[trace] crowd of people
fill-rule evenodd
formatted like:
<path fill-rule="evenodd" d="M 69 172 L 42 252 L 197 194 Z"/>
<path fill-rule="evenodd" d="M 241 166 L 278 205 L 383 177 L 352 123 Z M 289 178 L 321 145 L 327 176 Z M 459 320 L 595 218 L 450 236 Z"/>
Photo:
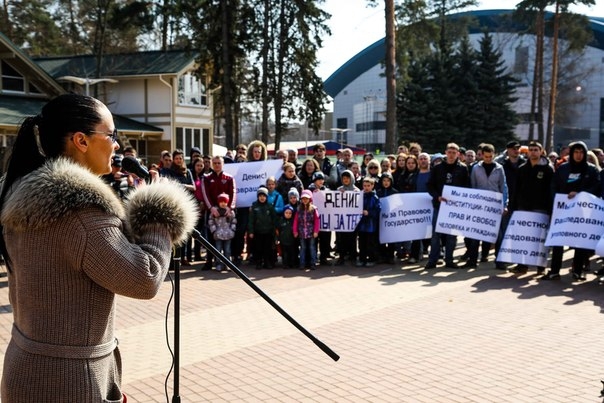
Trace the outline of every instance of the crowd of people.
<path fill-rule="evenodd" d="M 248 145 L 241 144 L 224 156 L 207 156 L 195 147 L 189 153 L 190 163 L 186 165 L 183 150 L 164 151 L 160 161 L 150 168 L 183 184 L 198 199 L 202 212 L 197 228 L 237 265 L 246 259 L 257 268 L 273 268 L 279 262 L 285 268 L 314 269 L 319 266 L 350 264 L 369 267 L 381 263 L 418 264 L 427 256 L 426 269 L 434 269 L 442 265 L 448 268 L 475 268 L 488 261 L 493 249 L 496 269 L 525 273 L 529 268 L 524 264 L 513 265 L 495 260 L 511 215 L 516 210 L 551 214 L 554 194 L 563 193 L 572 199 L 578 192 L 585 191 L 600 197 L 604 195 L 600 164 L 604 163 L 604 152 L 600 149 L 588 150 L 583 142 L 574 142 L 556 152 L 546 153 L 541 144 L 533 141 L 524 146 L 513 140 L 500 153 L 490 144 L 480 144 L 473 150 L 449 143 L 443 153 L 427 154 L 418 143 L 399 146 L 395 154 L 376 156 L 367 152 L 359 163 L 349 148 L 338 150 L 334 160 L 326 156 L 325 146 L 320 142 L 312 148 L 312 154 L 301 160 L 295 150 L 277 150 L 271 158 L 283 160 L 281 176 L 268 178 L 257 190 L 257 198 L 251 207 L 237 207 L 235 178 L 223 171 L 224 163 L 244 163 L 248 161 L 264 161 L 270 158 L 265 143 L 254 141 Z M 495 244 L 464 237 L 465 254 L 454 260 L 457 237 L 436 232 L 436 223 L 441 203 L 446 202 L 441 193 L 445 185 L 494 191 L 503 194 L 503 207 L 499 235 Z M 379 225 L 380 199 L 394 194 L 416 192 L 430 193 L 433 204 L 433 238 L 386 244 L 379 244 Z M 362 193 L 362 216 L 354 232 L 325 231 L 319 228 L 319 209 L 313 202 L 314 194 L 326 190 Z M 213 264 L 213 256 L 203 253 L 199 244 L 190 240 L 182 249 L 182 263 L 203 262 L 202 270 L 227 270 L 223 264 Z M 576 248 L 571 270 L 574 279 L 583 281 L 594 251 Z M 559 279 L 564 247 L 553 247 L 549 272 L 545 273 L 545 267 L 536 267 L 537 272 L 543 280 Z M 109 183 L 117 177 L 122 183 L 121 189 L 127 188 L 134 179 L 114 174 L 107 176 Z M 121 157 L 115 156 L 116 164 Z"/>

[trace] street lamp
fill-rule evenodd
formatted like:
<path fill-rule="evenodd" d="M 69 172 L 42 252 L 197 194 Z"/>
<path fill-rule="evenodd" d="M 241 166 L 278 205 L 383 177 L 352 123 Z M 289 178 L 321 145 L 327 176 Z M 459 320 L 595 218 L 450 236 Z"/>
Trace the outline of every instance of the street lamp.
<path fill-rule="evenodd" d="M 344 133 L 345 133 L 351 130 L 352 129 L 345 129 L 335 128 L 331 128 L 332 133 L 333 132 L 336 132 L 336 140 L 339 144 L 343 145 L 342 142 Z"/>
<path fill-rule="evenodd" d="M 73 82 L 79 85 L 85 85 L 85 93 L 88 97 L 90 94 L 90 86 L 95 85 L 101 82 L 118 83 L 118 80 L 107 78 L 98 78 L 94 79 L 71 76 L 63 76 L 56 79 L 58 81 L 66 81 Z"/>

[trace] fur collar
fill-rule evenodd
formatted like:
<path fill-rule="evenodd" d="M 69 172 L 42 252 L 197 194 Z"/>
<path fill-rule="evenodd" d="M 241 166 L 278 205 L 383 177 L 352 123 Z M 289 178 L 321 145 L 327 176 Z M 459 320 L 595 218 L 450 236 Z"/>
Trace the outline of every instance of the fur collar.
<path fill-rule="evenodd" d="M 15 183 L 9 192 L 3 207 L 1 217 L 2 224 L 7 228 L 19 230 L 40 228 L 60 219 L 73 211 L 87 207 L 94 206 L 106 212 L 114 214 L 123 220 L 124 216 L 124 208 L 121 202 L 105 182 L 84 167 L 65 158 L 60 158 L 47 162 L 41 167 Z"/>

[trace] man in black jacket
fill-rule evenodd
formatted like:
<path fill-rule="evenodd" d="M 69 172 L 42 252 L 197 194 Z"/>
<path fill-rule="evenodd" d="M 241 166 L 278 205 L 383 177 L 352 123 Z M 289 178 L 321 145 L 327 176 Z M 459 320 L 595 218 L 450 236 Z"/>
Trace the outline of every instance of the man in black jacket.
<path fill-rule="evenodd" d="M 584 142 L 578 141 L 569 144 L 570 151 L 568 161 L 559 166 L 554 175 L 554 187 L 555 193 L 567 194 L 569 199 L 575 198 L 576 194 L 582 191 L 588 192 L 597 196 L 600 196 L 600 182 L 599 173 L 596 167 L 587 161 L 587 148 Z M 584 270 L 588 263 L 592 251 L 581 248 L 575 248 L 575 253 L 572 263 L 572 275 L 574 280 L 585 280 Z M 545 280 L 556 280 L 560 279 L 560 270 L 562 261 L 563 247 L 555 246 L 552 250 L 551 270 L 540 279 Z"/>
<path fill-rule="evenodd" d="M 535 141 L 531 141 L 528 145 L 528 161 L 519 167 L 516 174 L 515 192 L 510 200 L 509 207 L 509 214 L 511 215 L 513 211 L 525 211 L 536 212 L 551 215 L 553 203 L 553 194 L 552 187 L 554 172 L 552 164 L 543 154 L 543 148 L 541 144 Z M 511 271 L 522 274 L 527 272 L 528 266 L 520 264 Z M 542 274 L 546 268 L 538 266 L 537 273 Z"/>
<path fill-rule="evenodd" d="M 428 192 L 432 197 L 434 209 L 433 221 L 432 222 L 433 229 L 430 252 L 428 262 L 424 268 L 431 269 L 435 268 L 440 254 L 440 246 L 441 234 L 436 232 L 436 224 L 441 201 L 446 203 L 446 199 L 442 197 L 442 192 L 445 185 L 461 187 L 470 187 L 468 169 L 459 159 L 459 146 L 453 142 L 446 145 L 446 158 L 432 169 L 430 177 L 427 184 Z M 445 235 L 445 267 L 452 268 L 458 268 L 457 264 L 453 260 L 453 254 L 456 244 L 456 236 L 452 235 Z"/>

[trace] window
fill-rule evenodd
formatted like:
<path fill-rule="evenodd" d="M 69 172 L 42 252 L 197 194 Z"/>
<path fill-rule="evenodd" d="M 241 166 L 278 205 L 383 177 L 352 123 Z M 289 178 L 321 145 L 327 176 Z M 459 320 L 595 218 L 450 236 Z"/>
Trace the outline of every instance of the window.
<path fill-rule="evenodd" d="M 2 61 L 0 66 L 1 78 L 1 87 L 2 91 L 11 91 L 25 93 L 25 81 L 24 77 L 20 74 L 7 63 L 4 61 Z"/>
<path fill-rule="evenodd" d="M 513 72 L 516 74 L 524 74 L 528 73 L 528 69 L 529 49 L 528 47 L 516 47 L 515 52 L 514 68 Z"/>
<path fill-rule="evenodd" d="M 202 153 L 209 153 L 208 141 L 209 135 L 209 129 L 176 127 L 176 149 L 180 149 L 184 152 L 187 159 L 188 159 L 190 151 L 192 147 L 199 147 L 202 151 Z"/>
<path fill-rule="evenodd" d="M 186 73 L 179 78 L 178 93 L 178 101 L 180 105 L 195 106 L 206 106 L 207 104 L 206 90 L 205 86 L 197 77 L 190 73 Z"/>

